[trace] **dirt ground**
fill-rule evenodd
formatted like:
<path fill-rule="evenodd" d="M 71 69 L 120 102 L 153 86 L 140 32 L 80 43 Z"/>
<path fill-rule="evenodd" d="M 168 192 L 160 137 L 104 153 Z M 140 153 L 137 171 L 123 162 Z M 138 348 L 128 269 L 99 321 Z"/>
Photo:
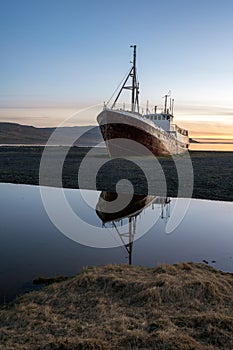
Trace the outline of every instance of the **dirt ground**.
<path fill-rule="evenodd" d="M 192 197 L 197 198 L 230 201 L 233 201 L 233 152 L 220 152 L 190 151 L 189 153 L 191 158 L 194 176 L 193 191 Z M 96 178 L 97 190 L 115 191 L 117 182 L 122 179 L 127 179 L 133 184 L 135 193 L 142 194 L 148 194 L 148 183 L 144 173 L 144 169 L 149 169 L 149 176 L 152 184 L 149 194 L 162 195 L 160 181 L 152 171 L 151 159 L 144 159 L 142 163 L 142 169 L 135 164 L 136 163 L 121 159 L 115 160 L 110 160 L 106 150 L 100 148 L 96 148 L 91 156 L 92 160 L 86 170 L 86 174 L 94 173 L 96 162 L 101 161 L 106 162 L 99 170 Z M 39 185 L 39 170 L 41 157 L 44 149 L 43 147 L 33 147 L 28 146 L 22 147 L 0 147 L 0 182 L 27 184 Z M 79 185 L 78 176 L 80 164 L 91 148 L 73 147 L 69 151 L 62 147 L 52 147 L 49 161 L 47 164 L 48 175 L 43 181 L 43 185 L 54 186 L 61 186 L 60 182 L 56 180 L 53 174 L 54 167 L 61 157 L 64 152 L 68 152 L 64 163 L 62 175 L 62 183 L 64 187 L 71 188 L 79 188 L 94 189 L 93 183 L 91 183 L 88 176 L 83 176 L 83 180 L 81 186 Z M 178 194 L 178 178 L 176 165 L 171 157 L 159 157 L 158 160 L 166 177 L 167 191 L 168 196 L 176 197 Z M 177 157 L 180 167 L 185 169 L 185 164 L 182 157 Z M 188 181 L 187 184 L 182 184 L 189 186 Z"/>

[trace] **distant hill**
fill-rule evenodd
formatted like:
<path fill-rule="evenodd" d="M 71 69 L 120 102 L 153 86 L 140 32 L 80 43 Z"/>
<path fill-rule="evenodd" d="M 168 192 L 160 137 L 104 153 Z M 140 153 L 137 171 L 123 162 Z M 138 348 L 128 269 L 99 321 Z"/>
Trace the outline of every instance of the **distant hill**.
<path fill-rule="evenodd" d="M 32 145 L 45 145 L 53 132 L 56 128 L 39 128 L 32 126 L 24 125 L 13 123 L 0 122 L 0 144 L 9 144 Z M 100 130 L 98 126 L 75 126 L 73 127 L 63 127 L 57 128 L 56 135 L 56 140 L 54 140 L 54 145 L 70 145 L 70 141 L 71 139 L 75 141 L 74 145 L 79 146 L 94 146 L 104 141 L 103 140 Z M 201 143 L 191 138 L 190 138 L 190 143 Z"/>
<path fill-rule="evenodd" d="M 38 128 L 31 126 L 14 123 L 8 123 L 2 122 L 0 125 L 0 144 L 40 145 L 45 145 L 53 132 L 56 128 Z M 84 146 L 93 146 L 103 141 L 100 131 L 98 126 L 76 126 L 72 127 L 65 127 L 57 128 L 56 134 L 56 138 L 54 141 L 54 145 L 70 145 L 70 140 L 73 140 L 75 145 Z"/>

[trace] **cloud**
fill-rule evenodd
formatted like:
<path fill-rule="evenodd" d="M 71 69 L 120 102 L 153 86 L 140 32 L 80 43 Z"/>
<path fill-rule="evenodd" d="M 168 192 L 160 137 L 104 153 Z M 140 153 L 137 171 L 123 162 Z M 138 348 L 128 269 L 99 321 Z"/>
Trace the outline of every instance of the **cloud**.
<path fill-rule="evenodd" d="M 181 104 L 183 105 L 177 104 L 176 108 L 175 110 L 178 115 L 183 116 L 181 115 L 191 116 L 202 117 L 202 118 L 206 116 L 213 117 L 225 116 L 228 117 L 228 116 L 233 118 L 233 107 L 227 107 L 216 105 L 218 106 L 201 105 L 196 104 L 198 105 Z"/>

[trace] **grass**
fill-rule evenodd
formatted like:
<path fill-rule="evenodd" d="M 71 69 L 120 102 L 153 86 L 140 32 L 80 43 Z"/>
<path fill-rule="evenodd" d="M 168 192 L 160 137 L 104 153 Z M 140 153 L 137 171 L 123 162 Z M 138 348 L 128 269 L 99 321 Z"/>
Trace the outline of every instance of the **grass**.
<path fill-rule="evenodd" d="M 0 349 L 130 349 L 164 349 L 179 350 L 198 349 L 202 350 L 233 349 L 233 274 L 223 273 L 203 264 L 185 263 L 180 263 L 173 265 L 160 265 L 154 268 L 148 268 L 124 265 L 114 265 L 84 269 L 80 275 L 58 283 L 53 283 L 39 291 L 26 294 L 0 310 Z"/>

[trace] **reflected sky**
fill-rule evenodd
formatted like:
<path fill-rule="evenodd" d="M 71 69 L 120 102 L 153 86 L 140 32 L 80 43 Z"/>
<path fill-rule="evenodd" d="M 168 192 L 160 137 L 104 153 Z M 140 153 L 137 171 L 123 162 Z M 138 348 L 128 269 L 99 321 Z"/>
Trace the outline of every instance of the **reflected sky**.
<path fill-rule="evenodd" d="M 128 263 L 128 254 L 123 244 L 114 248 L 95 248 L 86 246 L 68 238 L 66 234 L 60 232 L 50 220 L 43 206 L 39 187 L 33 186 L 6 184 L 0 184 L 0 208 L 1 212 L 0 223 L 0 302 L 3 302 L 4 296 L 8 301 L 17 294 L 32 289 L 32 279 L 41 276 L 73 275 L 77 273 L 85 266 L 100 265 L 110 263 Z M 192 199 L 188 210 L 179 226 L 170 234 L 166 234 L 166 226 L 176 202 L 184 199 L 172 199 L 165 205 L 156 197 L 140 207 L 136 207 L 136 212 L 131 212 L 130 216 L 135 218 L 135 240 L 133 246 L 132 263 L 144 266 L 154 266 L 159 263 L 173 263 L 181 261 L 190 261 L 201 262 L 205 260 L 211 265 L 223 270 L 233 272 L 233 218 L 232 214 L 233 203 Z M 67 200 L 75 214 L 82 218 L 83 225 L 75 228 L 76 238 L 94 235 L 89 231 L 90 226 L 95 228 L 95 241 L 109 235 L 112 241 L 118 240 L 119 237 L 111 221 L 116 221 L 116 226 L 121 230 L 127 232 L 130 218 L 126 215 L 122 218 L 112 218 L 108 223 L 104 222 L 96 210 L 102 193 L 94 191 L 67 190 L 64 191 Z M 89 204 L 83 199 L 89 197 Z M 98 232 L 102 232 L 102 236 L 98 236 Z M 63 217 L 64 223 L 67 217 Z"/>

